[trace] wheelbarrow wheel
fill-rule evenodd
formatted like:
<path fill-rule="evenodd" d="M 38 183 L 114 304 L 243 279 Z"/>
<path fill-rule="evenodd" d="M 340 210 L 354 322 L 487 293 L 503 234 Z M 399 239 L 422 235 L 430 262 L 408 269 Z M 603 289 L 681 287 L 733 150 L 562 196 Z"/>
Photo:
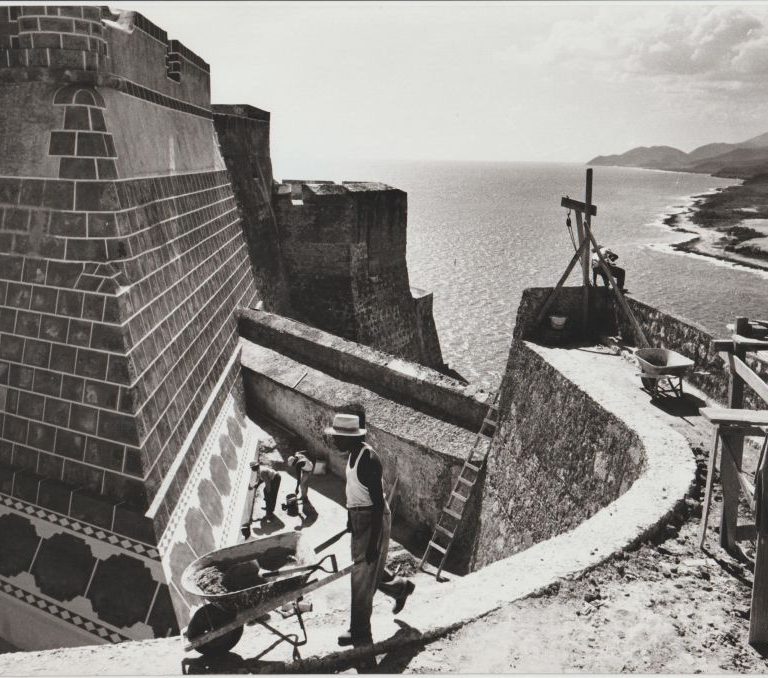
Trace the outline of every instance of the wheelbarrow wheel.
<path fill-rule="evenodd" d="M 206 604 L 195 612 L 191 619 L 187 628 L 187 636 L 190 641 L 198 637 L 223 626 L 231 622 L 234 618 L 234 613 L 222 609 L 212 604 Z M 200 654 L 207 656 L 221 655 L 227 653 L 235 646 L 242 636 L 243 632 L 243 625 L 227 633 L 201 645 L 195 648 Z"/>

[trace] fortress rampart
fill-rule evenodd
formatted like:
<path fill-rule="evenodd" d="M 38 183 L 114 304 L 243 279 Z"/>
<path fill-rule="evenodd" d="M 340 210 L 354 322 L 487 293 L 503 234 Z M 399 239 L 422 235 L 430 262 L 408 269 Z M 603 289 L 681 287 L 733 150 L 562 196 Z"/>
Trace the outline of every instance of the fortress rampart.
<path fill-rule="evenodd" d="M 431 314 L 424 311 L 431 302 L 429 295 L 418 291 L 418 300 L 412 296 L 405 256 L 406 249 L 407 197 L 404 192 L 380 183 L 367 182 L 287 181 L 277 188 L 275 204 L 288 276 L 293 314 L 299 319 L 350 340 L 356 341 L 432 367 L 442 368 L 443 362 Z"/>
<path fill-rule="evenodd" d="M 172 635 L 188 620 L 190 604 L 176 585 L 183 569 L 194 557 L 237 539 L 255 447 L 255 425 L 245 414 L 236 310 L 255 306 L 320 325 L 328 309 L 336 309 L 331 331 L 428 365 L 443 366 L 428 295 L 411 296 L 405 262 L 406 195 L 386 186 L 352 183 L 323 190 L 308 185 L 303 206 L 295 205 L 273 183 L 269 143 L 270 113 L 247 105 L 211 106 L 209 65 L 140 14 L 97 7 L 0 7 L 0 316 L 0 625 L 0 635 L 23 649 Z"/>

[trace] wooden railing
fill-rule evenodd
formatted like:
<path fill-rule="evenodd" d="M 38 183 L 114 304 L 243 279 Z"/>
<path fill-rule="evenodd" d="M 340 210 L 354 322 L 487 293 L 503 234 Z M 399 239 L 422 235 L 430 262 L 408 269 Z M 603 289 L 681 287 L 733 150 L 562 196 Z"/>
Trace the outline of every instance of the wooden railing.
<path fill-rule="evenodd" d="M 738 554 L 738 542 L 748 540 L 756 541 L 754 577 L 751 606 L 749 642 L 754 645 L 768 644 L 768 505 L 763 496 L 768 484 L 768 466 L 766 462 L 766 449 L 768 445 L 768 384 L 750 368 L 746 361 L 747 352 L 768 350 L 768 323 L 749 322 L 747 318 L 739 317 L 733 326 L 733 334 L 729 339 L 715 340 L 713 345 L 729 366 L 728 408 L 701 408 L 700 413 L 716 427 L 710 456 L 700 534 L 700 546 L 704 546 L 718 447 L 722 447 L 720 470 L 723 499 L 720 532 L 720 545 L 730 552 Z M 763 441 L 756 471 L 752 477 L 742 469 L 745 436 L 763 436 Z M 738 507 L 743 495 L 755 516 L 754 523 L 738 525 Z M 745 386 L 750 387 L 762 402 L 764 409 L 744 409 Z"/>

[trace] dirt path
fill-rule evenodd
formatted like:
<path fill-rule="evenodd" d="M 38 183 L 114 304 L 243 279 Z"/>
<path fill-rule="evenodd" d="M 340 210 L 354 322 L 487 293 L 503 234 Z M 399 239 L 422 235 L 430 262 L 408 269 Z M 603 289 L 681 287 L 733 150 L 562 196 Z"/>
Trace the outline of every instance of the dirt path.
<path fill-rule="evenodd" d="M 749 564 L 742 565 L 719 548 L 718 531 L 721 496 L 717 494 L 705 552 L 698 549 L 699 497 L 689 499 L 677 526 L 670 525 L 658 539 L 632 552 L 624 552 L 578 579 L 561 583 L 543 596 L 521 600 L 461 629 L 451 636 L 430 645 L 397 668 L 407 673 L 463 672 L 480 673 L 523 672 L 528 673 L 559 672 L 718 673 L 722 672 L 761 673 L 768 671 L 768 662 L 747 644 L 752 576 Z M 704 469 L 703 451 L 697 455 L 700 472 Z M 754 556 L 747 541 L 747 556 Z M 380 671 L 387 671 L 386 660 Z M 393 657 L 391 669 L 398 661 Z"/>

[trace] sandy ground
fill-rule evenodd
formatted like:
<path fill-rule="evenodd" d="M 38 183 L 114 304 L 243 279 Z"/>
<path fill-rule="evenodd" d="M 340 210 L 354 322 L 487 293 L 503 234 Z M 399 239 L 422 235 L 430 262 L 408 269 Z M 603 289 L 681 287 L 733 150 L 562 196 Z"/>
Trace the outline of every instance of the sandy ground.
<path fill-rule="evenodd" d="M 741 563 L 727 555 L 719 546 L 719 516 L 722 497 L 716 494 L 704 552 L 698 546 L 701 495 L 689 498 L 676 526 L 671 524 L 656 543 L 646 543 L 634 552 L 623 552 L 578 579 L 562 581 L 544 595 L 515 602 L 426 647 L 402 664 L 403 673 L 523 673 L 558 672 L 717 673 L 727 672 L 762 673 L 768 671 L 768 661 L 747 644 L 752 576 L 749 562 Z M 699 448 L 697 455 L 700 490 L 707 461 L 705 451 Z M 745 542 L 746 556 L 754 556 L 749 542 Z"/>

